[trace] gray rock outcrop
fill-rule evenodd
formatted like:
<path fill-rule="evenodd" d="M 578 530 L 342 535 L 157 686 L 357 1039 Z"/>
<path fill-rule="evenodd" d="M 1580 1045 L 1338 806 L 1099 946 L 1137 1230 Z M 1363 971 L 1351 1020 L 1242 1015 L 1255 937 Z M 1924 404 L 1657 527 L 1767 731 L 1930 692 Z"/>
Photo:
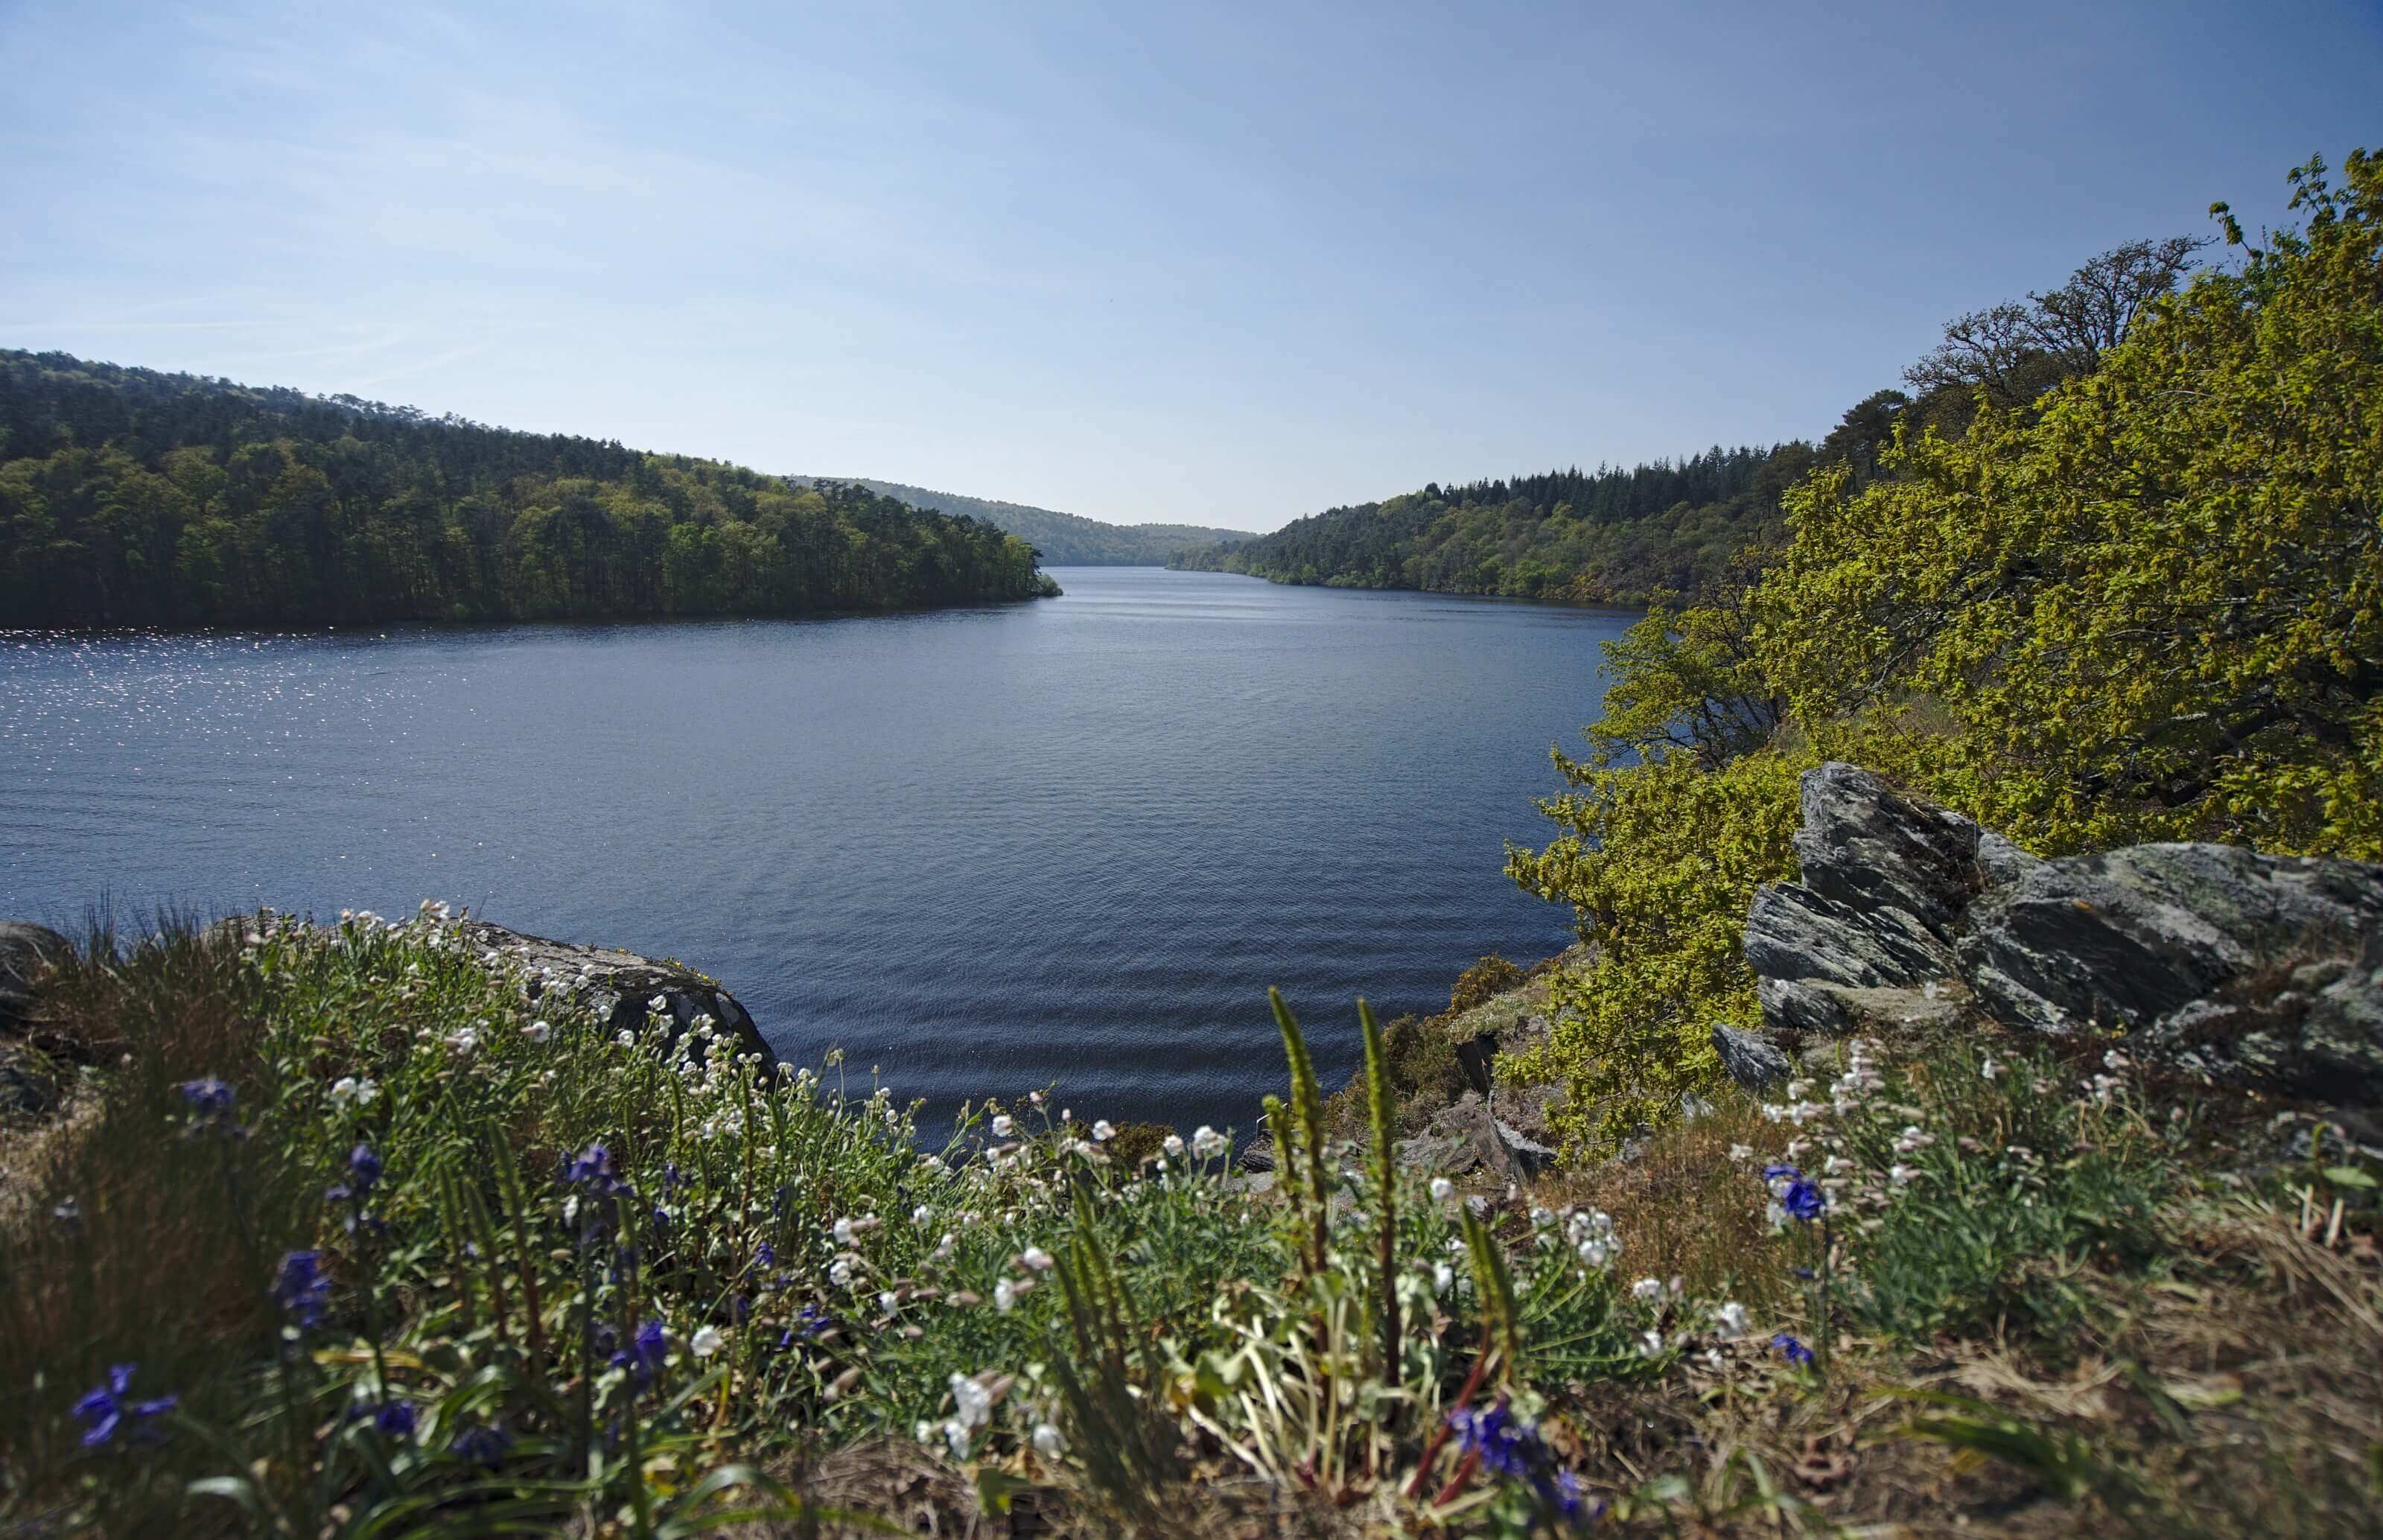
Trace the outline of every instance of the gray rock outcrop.
<path fill-rule="evenodd" d="M 525 934 L 470 918 L 458 923 L 457 933 L 471 945 L 528 972 L 533 1001 L 552 996 L 572 1001 L 614 1029 L 645 1029 L 652 999 L 661 997 L 673 1037 L 693 1029 L 698 1016 L 709 1016 L 738 1053 L 759 1053 L 765 1065 L 777 1059 L 746 1009 L 717 980 L 680 963 L 647 957 L 617 949 L 580 945 Z"/>
<path fill-rule="evenodd" d="M 2142 1051 L 2214 1075 L 2346 1103 L 2383 1101 L 2383 867 L 2342 860 L 2270 856 L 2224 844 L 2161 844 L 2046 860 L 1853 766 L 1828 764 L 1805 774 L 1797 846 L 1803 880 L 1767 887 L 1755 899 L 1745 937 L 1769 1036 L 1791 1042 L 1915 1023 L 1949 1024 L 1971 1010 L 2008 1027 L 2060 1036 L 2091 1028 L 2127 1033 Z M 1716 1028 L 1715 1042 L 1733 1072 L 1765 1079 L 1780 1044 Z"/>

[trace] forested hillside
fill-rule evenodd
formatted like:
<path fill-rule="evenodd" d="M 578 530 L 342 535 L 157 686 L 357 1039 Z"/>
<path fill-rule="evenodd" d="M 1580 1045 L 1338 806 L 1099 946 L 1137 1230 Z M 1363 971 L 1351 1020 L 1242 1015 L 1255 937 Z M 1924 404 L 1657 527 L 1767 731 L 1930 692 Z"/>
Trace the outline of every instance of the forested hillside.
<path fill-rule="evenodd" d="M 401 407 L 81 361 L 64 354 L 0 351 L 0 624 L 25 626 L 236 624 L 296 625 L 563 617 L 812 613 L 1024 598 L 1056 592 L 1026 543 L 982 521 L 920 511 L 857 486 L 807 487 L 721 462 L 636 451 L 614 442 L 509 431 Z"/>
<path fill-rule="evenodd" d="M 1630 606 L 1706 599 L 1740 588 L 1785 548 L 1787 494 L 1817 469 L 1836 468 L 1854 490 L 1895 471 L 1884 458 L 1898 430 L 1962 434 L 1980 407 L 2021 408 L 2061 381 L 2092 371 L 2144 304 L 2170 290 L 2204 240 L 2175 238 L 2130 242 L 2085 264 L 2060 289 L 1969 314 L 1947 325 L 1945 343 L 1906 373 L 1906 389 L 1883 388 L 1848 409 L 1822 441 L 1722 449 L 1624 468 L 1605 466 L 1439 487 L 1307 516 L 1274 533 L 1183 551 L 1169 566 L 1245 573 L 1282 583 L 1422 590 Z"/>
<path fill-rule="evenodd" d="M 1162 565 L 1178 551 L 1216 542 L 1247 538 L 1245 532 L 1168 524 L 1116 524 L 1032 506 L 942 492 L 908 485 L 855 477 L 850 483 L 919 508 L 974 518 L 1025 539 L 1047 565 Z M 795 478 L 807 483 L 820 478 Z"/>

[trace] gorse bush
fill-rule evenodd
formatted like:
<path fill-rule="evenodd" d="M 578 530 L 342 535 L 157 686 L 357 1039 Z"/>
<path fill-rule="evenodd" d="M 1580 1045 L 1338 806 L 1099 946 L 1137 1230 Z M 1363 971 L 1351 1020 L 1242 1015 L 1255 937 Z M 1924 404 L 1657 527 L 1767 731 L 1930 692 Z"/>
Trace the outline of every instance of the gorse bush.
<path fill-rule="evenodd" d="M 1041 1095 L 972 1108 L 932 1147 L 887 1090 L 741 1056 L 706 1024 L 612 1032 L 426 912 L 399 926 L 361 915 L 327 930 L 277 918 L 92 954 L 56 986 L 62 1018 L 129 1060 L 93 1083 L 96 1112 L 32 1174 L 37 1204 L 0 1259 L 0 1474 L 7 1512 L 54 1527 L 179 1534 L 193 1523 L 280 1534 L 484 1534 L 500 1530 L 678 1534 L 740 1514 L 796 1518 L 808 1507 L 796 1473 L 813 1449 L 870 1439 L 916 1441 L 975 1473 L 989 1497 L 1038 1488 L 1130 1528 L 1166 1528 L 1166 1484 L 1204 1460 L 1465 1531 L 1585 1511 L 1544 1386 L 1643 1378 L 1722 1333 L 1715 1312 L 1663 1287 L 1616 1281 L 1624 1238 L 1593 1214 L 1471 1214 L 1447 1188 L 1399 1169 L 1382 1120 L 1364 1150 L 1331 1139 L 1308 1072 L 1277 1117 L 1290 1202 L 1227 1177 L 1228 1139 L 1204 1127 L 1130 1165 L 1107 1124 L 1051 1115 Z M 1364 1020 L 1385 1113 L 1387 1048 Z M 1284 1012 L 1285 1043 L 1300 1066 L 1304 1035 Z"/>
<path fill-rule="evenodd" d="M 2220 210 L 2238 264 L 2198 274 L 2176 294 L 2147 294 L 2117 339 L 2015 399 L 1985 387 L 1957 436 L 1897 416 L 1872 477 L 1823 466 L 1787 495 L 1791 540 L 1759 583 L 1679 613 L 1658 610 L 1607 649 L 1609 689 L 1585 758 L 1555 757 L 1574 789 L 1542 805 L 1562 832 L 1544 850 L 1511 852 L 1508 873 L 1529 892 L 1573 906 L 1594 960 L 1559 985 L 1555 1035 L 1512 1071 L 1573 1084 L 1562 1130 L 1576 1150 L 1675 1115 L 1680 1092 L 1710 1085 L 1710 1024 L 1753 1020 L 1752 979 L 1735 945 L 1755 887 L 1794 875 L 1795 775 L 1825 757 L 1868 765 L 2046 854 L 2153 839 L 2204 839 L 2375 858 L 2383 842 L 2383 567 L 2375 540 L 2383 495 L 2383 158 L 2359 152 L 2336 188 L 2316 161 L 2294 173 L 2291 206 L 2306 222 L 2254 250 Z"/>

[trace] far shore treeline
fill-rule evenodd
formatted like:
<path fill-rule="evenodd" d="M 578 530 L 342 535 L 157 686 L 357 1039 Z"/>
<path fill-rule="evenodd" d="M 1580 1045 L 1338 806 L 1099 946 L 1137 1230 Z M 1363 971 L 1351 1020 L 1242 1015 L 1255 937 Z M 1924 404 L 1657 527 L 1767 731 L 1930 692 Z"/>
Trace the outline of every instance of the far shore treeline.
<path fill-rule="evenodd" d="M 562 618 L 817 613 L 1019 599 L 1056 593 L 1029 544 L 987 523 L 921 511 L 853 485 L 804 486 L 735 466 L 578 437 L 511 431 L 408 408 L 14 351 L 0 352 L 0 623 L 12 626 L 300 625 Z"/>

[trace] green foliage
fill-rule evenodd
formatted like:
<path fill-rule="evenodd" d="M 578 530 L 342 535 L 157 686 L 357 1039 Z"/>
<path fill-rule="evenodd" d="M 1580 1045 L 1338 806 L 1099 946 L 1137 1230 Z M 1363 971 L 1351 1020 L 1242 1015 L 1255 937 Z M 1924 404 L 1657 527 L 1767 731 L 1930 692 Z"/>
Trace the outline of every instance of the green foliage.
<path fill-rule="evenodd" d="M 1523 983 L 1526 976 L 1521 967 L 1500 955 L 1488 955 L 1461 973 L 1451 990 L 1450 1007 L 1451 1013 L 1462 1013 Z"/>
<path fill-rule="evenodd" d="M 854 486 L 801 487 L 731 465 L 631 451 L 613 442 L 510 432 L 344 397 L 329 400 L 41 354 L 0 351 L 0 610 L 15 625 L 276 625 L 562 617 L 813 613 L 1022 598 L 1056 591 L 1025 542 L 975 519 L 926 513 Z"/>
<path fill-rule="evenodd" d="M 1916 783 L 2039 849 L 2070 850 L 2151 839 L 2199 838 L 2373 857 L 2383 850 L 2383 564 L 2376 549 L 2383 491 L 2383 159 L 2353 153 L 2342 189 L 2329 187 L 2317 162 L 2297 174 L 2293 207 L 2310 213 L 2306 233 L 2279 238 L 2239 272 L 2206 271 L 2175 297 L 2148 304 L 2093 372 L 2065 383 L 2023 413 L 1984 404 L 1965 437 L 1905 437 L 1895 478 L 1853 493 L 1840 475 L 1817 475 L 1791 499 L 1795 542 L 1755 601 L 1762 668 L 1827 751 L 1918 699 L 1946 713 L 1950 729 L 1902 751 Z"/>
<path fill-rule="evenodd" d="M 1542 805 L 1563 832 L 1542 851 L 1511 850 L 1508 872 L 1527 890 L 1573 906 L 1594 958 L 1557 985 L 1555 1032 L 1513 1070 L 1572 1083 L 1561 1127 L 1575 1150 L 1665 1118 L 1716 1072 L 1705 1034 L 1715 1020 L 1751 1024 L 1758 1013 L 1737 942 L 1756 887 L 1794 875 L 1795 775 L 1824 757 L 1869 764 L 2037 849 L 2061 852 L 2151 839 L 2217 839 L 2278 850 L 2383 856 L 2383 157 L 2357 153 L 2337 190 L 2314 162 L 2292 179 L 2306 227 L 2167 294 L 2191 241 L 2114 253 L 2038 304 L 2074 308 L 2104 268 L 2129 298 L 2074 338 L 2057 382 L 2029 363 L 1985 379 L 1957 437 L 1938 431 L 1943 415 L 1876 397 L 1840 450 L 1786 495 L 1792 539 L 1754 586 L 1681 611 L 1658 609 L 1607 650 L 1611 684 L 1585 760 L 1556 757 L 1574 790 Z"/>
<path fill-rule="evenodd" d="M 1674 1116 L 1682 1093 L 1708 1088 L 1718 1068 L 1709 1032 L 1716 1020 L 1748 1026 L 1759 1019 L 1751 976 L 1741 953 L 1745 918 L 1757 887 L 1795 874 L 1792 837 L 1797 822 L 1797 778 L 1809 758 L 1767 750 L 1705 771 L 1685 753 L 1616 769 L 1556 754 L 1557 764 L 1574 789 L 1541 803 L 1542 811 L 1567 831 L 1540 852 L 1511 847 L 1507 873 L 1528 892 L 1574 906 L 1589 958 L 1558 976 L 1552 991 L 1553 1029 L 1544 1043 L 1503 1066 L 1515 1078 L 1566 1080 L 1572 1094 L 1552 1119 L 1571 1148 L 1580 1152 Z"/>

